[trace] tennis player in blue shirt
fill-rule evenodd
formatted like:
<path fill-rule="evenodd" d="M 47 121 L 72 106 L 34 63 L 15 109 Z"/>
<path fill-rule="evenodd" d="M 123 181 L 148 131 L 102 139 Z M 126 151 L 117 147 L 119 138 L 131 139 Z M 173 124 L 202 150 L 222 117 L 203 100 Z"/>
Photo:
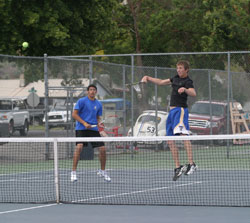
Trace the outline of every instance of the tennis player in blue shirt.
<path fill-rule="evenodd" d="M 189 61 L 179 61 L 177 64 L 177 75 L 171 78 L 167 79 L 163 79 L 155 78 L 148 76 L 144 76 L 141 81 L 147 83 L 148 81 L 158 85 L 172 85 L 172 90 L 170 104 L 170 111 L 167 119 L 166 126 L 166 132 L 167 136 L 182 135 L 189 135 L 188 113 L 188 109 L 187 100 L 188 96 L 196 97 L 196 92 L 193 85 L 193 81 L 189 78 L 188 74 L 189 70 Z M 174 175 L 173 180 L 176 181 L 183 173 L 186 175 L 192 174 L 197 168 L 196 164 L 193 162 L 191 141 L 187 140 L 184 141 L 184 146 L 186 150 L 189 163 L 185 165 L 180 165 L 179 157 L 178 153 L 178 149 L 174 141 L 170 140 L 169 139 L 168 144 L 172 153 L 173 159 L 175 163 Z"/>
<path fill-rule="evenodd" d="M 102 112 L 102 104 L 95 98 L 97 93 L 97 87 L 92 84 L 87 87 L 87 96 L 79 99 L 76 104 L 74 108 L 72 116 L 76 121 L 76 128 L 75 126 L 76 137 L 101 137 L 101 136 L 97 128 L 102 126 L 101 120 Z M 99 158 L 101 166 L 101 169 L 97 171 L 97 175 L 104 178 L 105 181 L 110 182 L 112 178 L 110 178 L 105 170 L 106 160 L 106 150 L 105 146 L 103 142 L 91 142 L 93 148 L 98 147 L 99 149 Z M 71 181 L 73 182 L 77 181 L 77 177 L 76 172 L 77 166 L 81 151 L 82 151 L 83 147 L 87 146 L 87 142 L 76 142 L 76 148 L 74 152 L 73 161 L 73 166 L 71 174 Z"/>

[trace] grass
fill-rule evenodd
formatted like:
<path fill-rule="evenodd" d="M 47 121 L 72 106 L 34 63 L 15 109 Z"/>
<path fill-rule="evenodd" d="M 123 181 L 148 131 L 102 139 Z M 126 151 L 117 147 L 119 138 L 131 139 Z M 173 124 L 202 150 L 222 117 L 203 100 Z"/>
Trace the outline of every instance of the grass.
<path fill-rule="evenodd" d="M 22 173 L 39 171 L 44 171 L 53 170 L 54 168 L 54 162 L 51 160 L 47 161 L 34 162 L 22 163 L 9 163 L 1 164 L 0 167 L 0 174 L 5 174 Z"/>
<path fill-rule="evenodd" d="M 45 130 L 45 126 L 43 125 L 30 125 L 29 128 L 30 131 L 35 130 Z"/>
<path fill-rule="evenodd" d="M 45 126 L 43 125 L 30 125 L 29 128 L 30 131 L 35 130 L 40 130 L 45 131 Z M 50 130 L 64 130 L 64 127 L 55 127 Z"/>

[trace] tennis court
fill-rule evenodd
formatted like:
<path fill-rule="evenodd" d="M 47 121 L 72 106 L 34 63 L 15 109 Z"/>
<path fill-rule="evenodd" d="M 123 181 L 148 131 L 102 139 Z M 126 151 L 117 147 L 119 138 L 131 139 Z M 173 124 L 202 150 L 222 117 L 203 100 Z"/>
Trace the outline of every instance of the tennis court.
<path fill-rule="evenodd" d="M 106 182 L 97 176 L 95 171 L 90 171 L 78 170 L 78 181 L 73 184 L 70 180 L 70 170 L 60 170 L 60 200 L 67 203 L 102 204 L 118 204 L 163 205 L 177 205 L 234 206 L 249 206 L 250 198 L 249 193 L 243 193 L 246 189 L 250 188 L 250 174 L 246 171 L 226 171 L 200 170 L 196 173 L 190 176 L 183 176 L 176 182 L 172 181 L 173 171 L 167 170 L 142 171 L 130 170 L 114 170 L 110 169 L 109 172 L 112 179 L 111 183 Z M 2 186 L 1 195 L 2 202 L 36 202 L 40 203 L 55 202 L 56 198 L 55 194 L 54 175 L 52 171 L 46 171 L 42 172 L 24 173 L 5 175 L 1 175 L 0 180 Z M 244 178 L 244 183 L 242 183 L 242 178 Z"/>
<path fill-rule="evenodd" d="M 84 222 L 93 222 L 116 223 L 118 222 L 123 223 L 131 222 L 146 223 L 158 222 L 156 223 L 180 223 L 184 222 L 189 223 L 209 223 L 213 222 L 217 223 L 236 223 L 234 222 L 248 223 L 250 218 L 249 208 L 229 207 L 211 207 L 189 206 L 164 206 L 118 205 L 85 205 L 59 204 L 0 204 L 0 216 L 1 222 L 16 223 L 31 223 L 35 222 L 40 223 L 45 222 L 50 223 L 54 222 L 67 223 L 73 221 L 77 223 Z"/>
<path fill-rule="evenodd" d="M 250 149 L 249 144 L 238 146 L 223 146 L 211 145 L 211 140 L 193 144 L 194 159 L 199 168 L 194 174 L 187 176 L 183 175 L 178 181 L 173 181 L 173 163 L 171 153 L 168 149 L 158 151 L 148 148 L 144 145 L 132 150 L 113 146 L 107 153 L 107 171 L 112 179 L 109 184 L 95 174 L 100 166 L 97 154 L 92 160 L 84 160 L 80 161 L 77 169 L 78 181 L 73 183 L 69 180 L 72 166 L 72 157 L 68 156 L 68 143 L 80 140 L 75 138 L 25 139 L 17 139 L 16 143 L 13 138 L 8 140 L 13 141 L 2 145 L 1 150 L 2 157 L 0 179 L 1 186 L 0 203 L 71 203 L 86 204 L 147 205 L 208 206 L 250 207 L 250 177 L 249 173 L 250 167 Z M 105 139 L 109 143 L 116 139 L 120 146 L 122 141 L 139 140 L 132 137 L 132 139 L 124 137 L 114 139 L 110 137 Z M 186 162 L 186 153 L 182 147 L 179 152 L 182 164 Z M 147 144 L 162 140 L 162 138 L 152 139 L 146 139 L 140 138 L 141 142 L 145 140 Z M 45 152 L 46 148 L 51 151 L 50 159 L 46 159 Z M 197 136 L 190 136 L 193 140 Z M 90 141 L 96 139 L 91 137 Z"/>
<path fill-rule="evenodd" d="M 111 178 L 111 182 L 106 182 L 96 174 L 99 167 L 98 152 L 94 151 L 93 159 L 84 159 L 79 161 L 77 172 L 78 182 L 70 182 L 70 176 L 72 165 L 72 148 L 71 143 L 75 144 L 76 138 L 1 138 L 0 158 L 0 216 L 1 222 L 15 223 L 32 222 L 69 222 L 73 220 L 77 222 L 157 222 L 218 222 L 222 223 L 249 222 L 250 216 L 250 195 L 249 191 L 250 185 L 250 146 L 248 142 L 249 135 L 231 136 L 218 136 L 208 139 L 204 136 L 188 136 L 192 140 L 194 159 L 199 169 L 191 175 L 182 175 L 177 181 L 173 181 L 173 162 L 170 150 L 166 148 L 162 150 L 156 150 L 155 143 L 172 138 L 160 137 L 147 139 L 131 137 L 110 137 L 99 139 L 91 138 L 87 140 L 106 140 L 107 148 L 107 162 L 106 169 Z M 179 153 L 181 163 L 186 163 L 186 153 L 180 142 L 174 137 L 180 148 Z M 234 145 L 230 142 L 236 137 L 241 137 L 241 141 L 247 143 L 240 145 Z M 220 140 L 225 140 L 224 145 L 218 145 L 210 142 Z M 131 146 L 134 142 L 138 142 L 137 147 Z M 185 137 L 179 136 L 178 140 L 186 139 Z"/>

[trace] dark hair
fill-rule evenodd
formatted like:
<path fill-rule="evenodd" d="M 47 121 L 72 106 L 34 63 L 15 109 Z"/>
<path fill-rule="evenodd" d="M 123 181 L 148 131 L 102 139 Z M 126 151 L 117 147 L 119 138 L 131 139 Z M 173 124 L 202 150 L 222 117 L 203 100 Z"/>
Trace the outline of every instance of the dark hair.
<path fill-rule="evenodd" d="M 185 60 L 181 60 L 177 62 L 177 65 L 183 65 L 185 70 L 187 70 L 188 69 L 189 71 L 189 62 Z"/>
<path fill-rule="evenodd" d="M 89 88 L 92 87 L 96 89 L 97 92 L 97 88 L 96 85 L 92 84 L 91 84 L 87 87 L 87 91 L 89 91 Z"/>

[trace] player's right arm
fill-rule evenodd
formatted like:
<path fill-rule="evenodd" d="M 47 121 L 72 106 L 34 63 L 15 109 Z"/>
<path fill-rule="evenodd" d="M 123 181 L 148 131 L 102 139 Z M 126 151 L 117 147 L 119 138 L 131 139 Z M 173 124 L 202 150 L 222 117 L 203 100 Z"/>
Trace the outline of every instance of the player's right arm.
<path fill-rule="evenodd" d="M 90 124 L 86 122 L 82 119 L 81 118 L 78 113 L 78 110 L 74 109 L 72 115 L 73 118 L 77 121 L 84 125 L 87 129 L 92 127 L 91 126 Z"/>
<path fill-rule="evenodd" d="M 144 76 L 141 81 L 142 82 L 147 83 L 148 81 L 158 85 L 167 85 L 171 84 L 171 83 L 170 79 L 163 79 L 155 78 L 148 76 Z"/>

